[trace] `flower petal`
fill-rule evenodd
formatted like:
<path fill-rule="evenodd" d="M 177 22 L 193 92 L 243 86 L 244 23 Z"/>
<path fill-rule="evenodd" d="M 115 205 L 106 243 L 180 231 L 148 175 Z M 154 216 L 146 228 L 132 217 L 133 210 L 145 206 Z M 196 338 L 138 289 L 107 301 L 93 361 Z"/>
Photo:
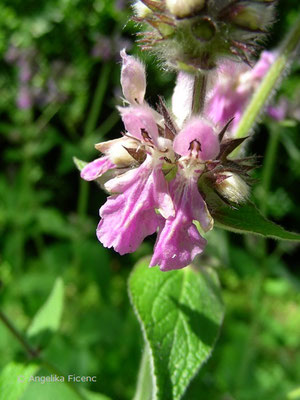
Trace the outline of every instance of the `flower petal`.
<path fill-rule="evenodd" d="M 262 80 L 267 73 L 274 62 L 276 58 L 276 52 L 264 51 L 263 51 L 260 56 L 254 67 L 251 71 L 251 76 L 253 80 L 255 79 L 260 81 L 261 80 Z"/>
<path fill-rule="evenodd" d="M 207 241 L 202 238 L 194 225 L 185 223 L 185 215 L 182 213 L 177 213 L 175 218 L 169 219 L 166 222 L 164 227 L 158 237 L 153 256 L 150 263 L 150 268 L 159 264 L 161 271 L 167 271 L 175 269 L 180 269 L 190 264 L 197 255 L 202 253 Z"/>
<path fill-rule="evenodd" d="M 218 155 L 220 148 L 219 142 L 218 138 L 213 129 L 210 125 L 204 121 L 196 118 L 191 120 L 184 128 L 175 138 L 173 146 L 175 152 L 183 156 L 189 155 L 190 145 L 196 139 L 200 144 L 201 148 L 200 152 L 200 156 L 203 161 L 213 159 Z"/>
<path fill-rule="evenodd" d="M 124 48 L 120 53 L 122 60 L 121 78 L 121 82 L 123 93 L 126 98 L 130 104 L 143 104 L 146 88 L 146 82 L 145 67 L 140 61 L 135 58 L 131 56 L 127 55 Z"/>
<path fill-rule="evenodd" d="M 175 88 L 173 93 L 172 100 L 172 111 L 174 116 L 175 116 L 178 127 L 181 128 L 184 122 L 190 117 L 192 109 L 192 104 L 194 84 L 194 75 L 181 71 L 178 74 Z"/>
<path fill-rule="evenodd" d="M 82 178 L 87 181 L 91 181 L 96 179 L 102 175 L 109 170 L 115 168 L 115 164 L 110 161 L 109 157 L 105 156 L 100 158 L 99 158 L 91 162 L 84 167 L 81 172 L 81 178 Z"/>
<path fill-rule="evenodd" d="M 138 168 L 129 171 L 109 181 L 105 184 L 105 188 L 108 192 L 116 194 L 124 193 L 132 187 L 135 184 L 143 185 L 143 175 L 147 174 L 149 188 L 148 189 L 148 195 L 151 200 L 165 219 L 175 214 L 173 202 L 169 193 L 168 185 L 161 168 L 161 165 L 154 161 L 151 156 L 148 155 L 144 163 Z"/>
<path fill-rule="evenodd" d="M 198 254 L 201 254 L 206 244 L 206 240 L 202 238 L 198 231 L 193 223 L 194 220 L 198 220 L 204 230 L 208 230 L 212 228 L 213 221 L 207 209 L 206 205 L 199 192 L 197 186 L 197 177 L 187 179 L 179 172 L 174 180 L 170 184 L 171 195 L 173 199 L 176 213 L 175 217 L 168 218 L 163 229 L 159 232 L 150 266 L 159 265 L 161 270 L 165 271 L 173 269 L 179 269 L 189 265 Z"/>
<path fill-rule="evenodd" d="M 248 97 L 248 93 L 243 90 L 241 91 L 235 90 L 229 85 L 222 86 L 224 85 L 217 84 L 215 87 L 214 92 L 207 104 L 207 107 L 205 112 L 208 117 L 217 125 L 223 126 L 233 117 L 235 117 L 230 127 L 230 131 L 234 131 L 239 122 L 249 96 Z"/>
<path fill-rule="evenodd" d="M 107 182 L 106 187 L 109 191 L 120 194 L 110 196 L 105 204 L 100 210 L 100 215 L 102 219 L 99 224 L 97 230 L 98 239 L 102 242 L 105 247 L 112 247 L 121 254 L 133 252 L 137 249 L 146 236 L 153 234 L 162 223 L 162 217 L 156 213 L 155 209 L 161 210 L 163 215 L 167 217 L 174 214 L 173 204 L 167 190 L 167 184 L 163 175 L 160 165 L 153 166 L 151 157 L 149 156 L 141 166 Z"/>
<path fill-rule="evenodd" d="M 133 136 L 140 140 L 143 140 L 142 131 L 143 130 L 149 135 L 155 145 L 157 145 L 158 137 L 158 129 L 152 112 L 150 107 L 146 105 L 141 106 L 135 106 L 123 108 L 119 107 L 119 111 L 121 112 L 121 116 L 125 127 L 128 132 Z"/>

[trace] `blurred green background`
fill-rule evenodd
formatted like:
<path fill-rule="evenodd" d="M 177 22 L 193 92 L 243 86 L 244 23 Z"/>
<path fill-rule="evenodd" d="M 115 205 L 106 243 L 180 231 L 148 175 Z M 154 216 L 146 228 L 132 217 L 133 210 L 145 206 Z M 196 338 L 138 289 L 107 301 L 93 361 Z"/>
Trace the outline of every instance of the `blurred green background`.
<path fill-rule="evenodd" d="M 137 253 L 122 257 L 110 250 L 104 249 L 95 236 L 99 207 L 105 202 L 105 194 L 95 185 L 82 182 L 72 160 L 73 156 L 89 161 L 97 157 L 93 145 L 101 140 L 118 137 L 123 128 L 115 108 L 121 96 L 119 81 L 120 68 L 119 51 L 125 47 L 146 61 L 148 78 L 147 99 L 154 106 L 158 94 L 163 94 L 167 100 L 173 91 L 174 75 L 160 70 L 155 59 L 140 53 L 133 41 L 138 28 L 133 22 L 129 22 L 130 6 L 128 1 L 90 0 L 1 0 L 0 7 L 0 259 L 0 308 L 21 332 L 26 332 L 33 318 L 49 296 L 57 277 L 62 277 L 65 288 L 63 316 L 59 330 L 53 335 L 31 342 L 32 346 L 38 346 L 45 358 L 65 374 L 97 375 L 97 383 L 79 385 L 117 400 L 127 400 L 133 397 L 143 342 L 139 327 L 128 300 L 127 279 L 132 267 L 140 257 L 151 253 L 155 238 L 147 240 Z M 191 385 L 184 400 L 263 400 L 300 399 L 295 390 L 300 387 L 300 295 L 299 248 L 292 244 L 239 236 L 215 229 L 209 236 L 209 246 L 202 260 L 203 265 L 212 265 L 218 268 L 227 312 L 220 337 L 212 357 Z M 249 153 L 271 158 L 270 187 L 266 182 L 264 166 L 255 172 L 256 182 L 253 189 L 253 199 L 269 217 L 289 230 L 299 231 L 300 220 L 299 195 L 300 157 L 299 140 L 300 98 L 300 66 L 296 63 L 276 95 L 278 99 L 285 95 L 295 106 L 288 119 L 278 124 L 265 118 L 249 146 Z M 298 0 L 280 1 L 276 21 L 266 44 L 266 48 L 275 48 L 291 26 L 300 10 Z M 0 323 L 0 371 L 12 361 L 27 364 L 28 355 L 4 324 Z M 26 390 L 23 399 L 51 399 L 53 388 L 32 383 Z M 67 399 L 60 384 L 55 398 Z"/>

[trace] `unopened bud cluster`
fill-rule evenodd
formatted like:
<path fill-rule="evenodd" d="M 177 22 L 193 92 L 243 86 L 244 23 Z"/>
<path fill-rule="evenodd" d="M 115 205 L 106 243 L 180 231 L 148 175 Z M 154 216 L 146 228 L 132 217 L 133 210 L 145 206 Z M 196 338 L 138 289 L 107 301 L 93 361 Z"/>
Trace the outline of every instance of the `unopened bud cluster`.
<path fill-rule="evenodd" d="M 256 53 L 259 47 L 257 43 L 265 34 L 274 17 L 274 1 L 267 0 L 253 1 L 235 0 L 144 0 L 138 0 L 133 7 L 136 15 L 134 19 L 138 22 L 147 23 L 151 30 L 138 33 L 141 37 L 139 41 L 143 49 L 153 50 L 169 69 L 186 70 L 191 72 L 206 71 L 213 69 L 221 59 L 227 58 L 241 60 L 249 64 L 251 60 L 251 56 Z"/>

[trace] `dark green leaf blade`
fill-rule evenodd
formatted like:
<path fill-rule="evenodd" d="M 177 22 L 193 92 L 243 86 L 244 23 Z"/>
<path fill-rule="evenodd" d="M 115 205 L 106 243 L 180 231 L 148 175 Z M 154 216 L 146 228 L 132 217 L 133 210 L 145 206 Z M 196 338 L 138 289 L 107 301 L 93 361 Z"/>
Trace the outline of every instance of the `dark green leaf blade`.
<path fill-rule="evenodd" d="M 289 232 L 280 226 L 266 219 L 260 212 L 253 203 L 248 202 L 237 209 L 232 209 L 226 206 L 216 209 L 212 213 L 216 226 L 231 231 L 238 233 L 250 234 L 254 234 L 276 239 L 294 241 L 300 241 L 300 234 Z"/>
<path fill-rule="evenodd" d="M 153 398 L 160 400 L 180 400 L 188 385 L 201 366 L 211 354 L 223 319 L 223 306 L 219 291 L 218 281 L 215 273 L 211 270 L 200 271 L 190 267 L 175 271 L 162 272 L 157 268 L 148 268 L 149 260 L 145 259 L 137 264 L 129 279 L 129 289 L 131 299 L 144 333 L 145 339 L 150 347 L 156 393 Z"/>

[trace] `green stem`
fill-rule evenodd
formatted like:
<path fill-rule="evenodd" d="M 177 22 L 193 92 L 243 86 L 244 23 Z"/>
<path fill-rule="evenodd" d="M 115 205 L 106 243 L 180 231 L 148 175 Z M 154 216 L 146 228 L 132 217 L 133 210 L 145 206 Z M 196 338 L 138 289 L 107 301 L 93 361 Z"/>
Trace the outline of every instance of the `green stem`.
<path fill-rule="evenodd" d="M 249 105 L 246 109 L 236 131 L 235 136 L 237 138 L 241 138 L 247 136 L 249 133 L 261 111 L 264 107 L 279 79 L 293 58 L 293 54 L 299 45 L 300 39 L 300 17 L 295 22 L 294 26 L 288 34 L 282 45 L 277 57 L 269 71 L 254 94 Z"/>
<path fill-rule="evenodd" d="M 146 344 L 143 353 L 139 371 L 137 386 L 135 395 L 133 400 L 151 400 L 153 395 L 153 383 L 151 370 L 150 359 L 150 352 L 148 344 Z"/>
<path fill-rule="evenodd" d="M 192 112 L 195 116 L 201 113 L 204 107 L 206 95 L 207 83 L 207 76 L 204 74 L 200 73 L 197 75 L 195 75 L 194 82 L 193 98 L 192 107 Z"/>
<path fill-rule="evenodd" d="M 109 75 L 111 71 L 111 67 L 110 63 L 104 63 L 98 81 L 94 97 L 84 130 L 83 137 L 89 136 L 95 129 L 99 115 L 100 114 L 103 102 L 108 85 L 109 81 Z M 86 214 L 88 202 L 90 187 L 87 181 L 83 181 L 80 177 L 79 184 L 79 193 L 77 207 L 77 212 L 80 217 L 84 217 Z"/>
<path fill-rule="evenodd" d="M 27 339 L 22 335 L 19 331 L 7 317 L 0 309 L 0 319 L 10 332 L 26 351 L 30 358 L 34 359 L 40 362 L 41 366 L 45 367 L 48 370 L 59 376 L 65 376 L 59 369 L 41 355 L 39 350 L 31 346 Z M 80 392 L 76 386 L 76 384 L 65 379 L 64 382 L 81 400 L 87 400 L 85 396 Z"/>
<path fill-rule="evenodd" d="M 79 178 L 79 191 L 77 207 L 77 211 L 78 215 L 82 218 L 86 215 L 87 207 L 88 207 L 89 189 L 89 184 L 81 178 Z"/>
<path fill-rule="evenodd" d="M 109 75 L 111 72 L 111 63 L 104 63 L 102 68 L 100 74 L 97 85 L 92 104 L 87 119 L 84 131 L 84 137 L 90 135 L 94 131 L 102 106 L 105 95 L 109 82 Z"/>
<path fill-rule="evenodd" d="M 280 138 L 280 126 L 272 124 L 269 132 L 270 136 L 266 153 L 264 160 L 264 165 L 262 173 L 262 182 L 263 196 L 261 205 L 261 209 L 262 213 L 266 216 L 267 212 L 267 199 L 270 191 L 271 181 L 272 176 L 276 159 L 276 156 L 279 144 Z"/>
<path fill-rule="evenodd" d="M 120 119 L 119 111 L 118 113 L 115 109 L 107 118 L 93 133 L 93 135 L 95 135 L 99 136 L 99 139 L 102 139 L 117 123 Z"/>
<path fill-rule="evenodd" d="M 60 104 L 52 103 L 51 104 L 47 106 L 39 118 L 35 121 L 36 132 L 37 136 L 47 125 L 51 120 L 57 113 L 60 110 L 61 106 Z"/>
<path fill-rule="evenodd" d="M 35 358 L 39 357 L 39 351 L 31 346 L 29 343 L 22 335 L 18 330 L 11 322 L 1 310 L 0 311 L 0 319 L 7 328 L 18 341 L 26 351 L 31 358 Z"/>

